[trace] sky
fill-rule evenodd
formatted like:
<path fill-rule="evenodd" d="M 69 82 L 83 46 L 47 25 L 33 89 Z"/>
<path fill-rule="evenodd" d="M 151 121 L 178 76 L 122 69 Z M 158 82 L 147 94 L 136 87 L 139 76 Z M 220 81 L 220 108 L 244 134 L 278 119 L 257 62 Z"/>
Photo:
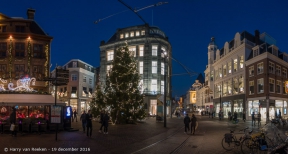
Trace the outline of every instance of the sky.
<path fill-rule="evenodd" d="M 178 75 L 186 72 L 179 62 L 192 71 L 203 75 L 207 64 L 207 48 L 212 36 L 214 37 L 218 48 L 222 48 L 226 41 L 231 41 L 237 32 L 247 31 L 254 35 L 254 30 L 259 30 L 261 33 L 266 32 L 276 40 L 280 51 L 288 52 L 288 0 L 180 0 L 121 0 L 132 8 L 137 10 L 150 6 L 159 2 L 169 2 L 166 4 L 148 8 L 138 11 L 139 15 L 151 26 L 158 26 L 168 37 L 172 47 L 172 57 L 176 60 L 172 64 L 172 95 L 178 97 L 186 93 L 198 76 Z M 118 28 L 122 28 L 145 24 L 142 20 L 125 6 L 117 0 L 34 0 L 11 0 L 0 3 L 0 12 L 10 17 L 20 17 L 27 18 L 26 12 L 28 8 L 32 8 L 36 10 L 34 19 L 42 28 L 47 33 L 53 37 L 51 49 L 51 57 L 52 69 L 57 65 L 63 65 L 72 59 L 79 59 L 98 68 L 100 64 L 100 40 L 108 41 Z M 102 19 L 96 25 L 94 22 L 100 19 Z"/>

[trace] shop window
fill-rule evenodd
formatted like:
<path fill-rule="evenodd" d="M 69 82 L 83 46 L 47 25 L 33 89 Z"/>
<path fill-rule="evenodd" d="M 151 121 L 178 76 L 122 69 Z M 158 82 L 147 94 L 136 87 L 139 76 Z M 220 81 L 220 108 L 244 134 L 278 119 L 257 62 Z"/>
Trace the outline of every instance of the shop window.
<path fill-rule="evenodd" d="M 32 118 L 43 118 L 44 120 L 44 106 L 29 106 L 29 117 Z"/>
<path fill-rule="evenodd" d="M 269 78 L 269 92 L 270 92 L 274 93 L 275 91 L 274 92 L 275 86 L 275 80 L 271 78 Z"/>
<path fill-rule="evenodd" d="M 28 106 L 19 106 L 17 111 L 16 112 L 17 118 L 23 119 L 28 117 Z"/>
<path fill-rule="evenodd" d="M 254 76 L 254 66 L 250 66 L 249 69 L 249 76 Z"/>
<path fill-rule="evenodd" d="M 248 104 L 249 116 L 252 116 L 253 111 L 255 113 L 253 114 L 258 114 L 259 110 L 259 100 L 254 100 L 252 101 L 248 101 Z"/>
<path fill-rule="evenodd" d="M 254 81 L 249 81 L 249 95 L 253 95 L 254 93 Z"/>

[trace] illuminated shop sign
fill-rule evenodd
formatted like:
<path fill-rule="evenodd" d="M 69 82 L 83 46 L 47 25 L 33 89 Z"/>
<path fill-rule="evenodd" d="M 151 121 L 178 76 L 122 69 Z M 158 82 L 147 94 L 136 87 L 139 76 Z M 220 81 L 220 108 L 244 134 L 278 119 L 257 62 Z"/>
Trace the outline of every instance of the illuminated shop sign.
<path fill-rule="evenodd" d="M 14 85 L 11 81 L 8 85 L 8 89 L 5 89 L 4 84 L 0 84 L 0 91 L 33 91 L 33 88 L 30 87 L 30 85 L 35 85 L 36 79 L 34 78 L 30 78 L 26 76 L 27 77 L 25 77 L 21 79 L 17 80 L 16 84 L 18 85 L 14 88 Z M 7 83 L 7 80 L 1 79 L 0 77 L 0 81 L 3 83 Z"/>

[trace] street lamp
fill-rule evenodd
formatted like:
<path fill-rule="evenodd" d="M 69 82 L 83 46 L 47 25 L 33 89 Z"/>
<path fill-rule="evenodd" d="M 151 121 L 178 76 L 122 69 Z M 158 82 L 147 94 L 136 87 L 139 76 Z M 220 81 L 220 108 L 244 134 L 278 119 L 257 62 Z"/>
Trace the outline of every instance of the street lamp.
<path fill-rule="evenodd" d="M 167 85 L 166 80 L 166 68 L 167 70 L 166 64 L 167 52 L 166 51 L 162 51 L 164 56 L 164 101 L 163 99 L 164 103 L 163 101 L 164 105 L 164 127 L 166 127 L 166 118 L 167 110 L 166 97 L 167 93 L 166 95 L 167 90 L 166 89 L 167 86 L 166 83 Z"/>

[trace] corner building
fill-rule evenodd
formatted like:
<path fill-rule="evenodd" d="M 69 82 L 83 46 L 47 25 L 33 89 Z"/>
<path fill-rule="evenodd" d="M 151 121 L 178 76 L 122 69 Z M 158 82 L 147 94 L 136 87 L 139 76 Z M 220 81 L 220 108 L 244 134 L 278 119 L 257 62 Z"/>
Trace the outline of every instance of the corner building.
<path fill-rule="evenodd" d="M 162 94 L 164 94 L 164 84 L 166 84 L 166 96 L 167 96 L 166 100 L 168 101 L 171 95 L 171 75 L 172 69 L 171 60 L 172 50 L 171 45 L 167 37 L 164 32 L 157 27 L 152 27 L 147 24 L 143 25 L 135 26 L 119 29 L 116 32 L 107 42 L 101 41 L 100 46 L 100 77 L 99 81 L 103 89 L 104 85 L 105 87 L 106 74 L 112 67 L 112 62 L 114 58 L 114 52 L 121 46 L 127 42 L 129 47 L 130 51 L 134 52 L 134 56 L 138 63 L 139 74 L 141 75 L 141 80 L 139 84 L 140 89 L 144 95 L 145 108 L 147 109 L 147 113 L 151 115 L 156 115 L 163 110 L 163 106 L 157 106 L 157 98 Z M 171 113 L 170 105 L 168 102 L 167 107 L 167 115 Z M 164 62 L 164 56 L 163 52 L 166 52 L 167 58 Z M 164 81 L 164 73 L 166 73 L 166 83 Z M 158 105 L 160 104 L 158 101 Z"/>

